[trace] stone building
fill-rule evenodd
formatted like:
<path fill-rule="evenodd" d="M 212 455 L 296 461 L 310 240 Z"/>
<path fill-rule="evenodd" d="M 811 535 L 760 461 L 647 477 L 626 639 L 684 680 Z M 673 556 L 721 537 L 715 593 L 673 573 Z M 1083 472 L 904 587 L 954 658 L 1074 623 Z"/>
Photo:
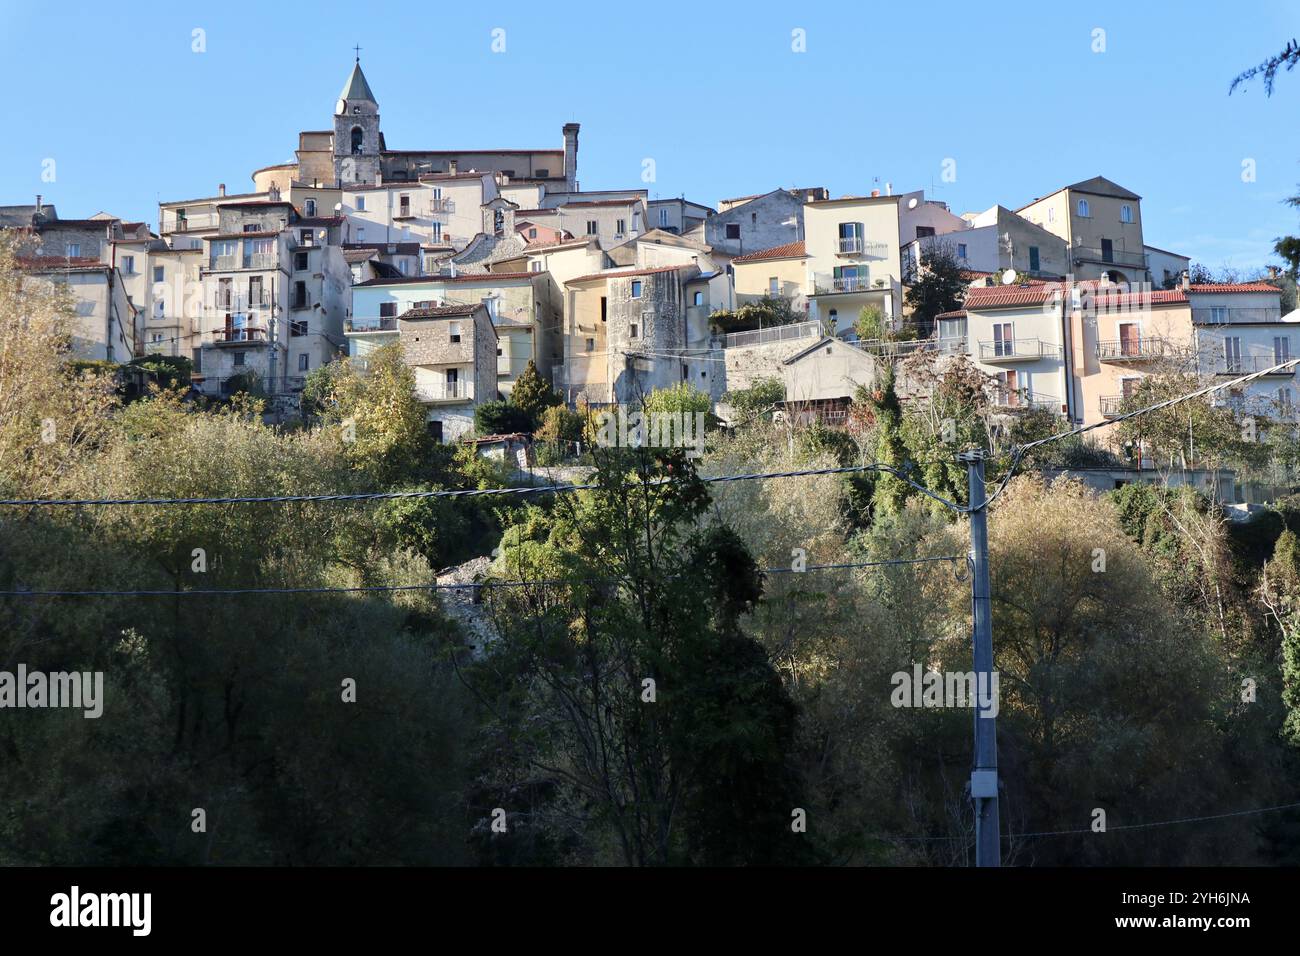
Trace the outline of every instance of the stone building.
<path fill-rule="evenodd" d="M 426 405 L 430 434 L 439 442 L 455 441 L 474 428 L 474 407 L 497 398 L 497 335 L 486 307 L 481 304 L 411 308 L 398 317 L 396 324 L 404 358 L 415 371 L 417 397 Z"/>

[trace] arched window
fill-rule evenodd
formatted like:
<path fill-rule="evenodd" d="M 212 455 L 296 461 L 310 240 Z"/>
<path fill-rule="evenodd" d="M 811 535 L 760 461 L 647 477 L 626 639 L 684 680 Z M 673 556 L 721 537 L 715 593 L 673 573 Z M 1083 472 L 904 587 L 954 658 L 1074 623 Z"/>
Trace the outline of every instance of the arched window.
<path fill-rule="evenodd" d="M 351 154 L 357 155 L 362 154 L 364 133 L 361 127 L 354 127 L 351 132 Z"/>

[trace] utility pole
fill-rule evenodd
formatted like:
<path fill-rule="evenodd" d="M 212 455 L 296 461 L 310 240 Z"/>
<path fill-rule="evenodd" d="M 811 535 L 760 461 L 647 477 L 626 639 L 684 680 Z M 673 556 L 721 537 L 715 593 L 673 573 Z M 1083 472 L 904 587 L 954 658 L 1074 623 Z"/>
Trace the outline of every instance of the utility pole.
<path fill-rule="evenodd" d="M 993 659 L 986 492 L 985 487 L 985 454 L 981 449 L 961 453 L 957 459 L 966 463 L 968 470 L 973 635 L 973 661 L 977 693 L 974 711 L 974 759 L 969 792 L 974 804 L 976 827 L 976 866 L 981 867 L 1000 867 L 999 789 L 995 717 L 981 713 L 981 701 L 992 703 L 994 715 L 997 707 L 990 698 L 996 685 L 992 683 Z"/>

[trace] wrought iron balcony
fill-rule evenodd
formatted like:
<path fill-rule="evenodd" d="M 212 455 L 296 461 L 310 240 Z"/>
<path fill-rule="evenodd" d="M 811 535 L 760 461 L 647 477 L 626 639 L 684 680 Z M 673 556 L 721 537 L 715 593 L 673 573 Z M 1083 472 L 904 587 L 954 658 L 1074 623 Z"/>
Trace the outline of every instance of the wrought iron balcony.
<path fill-rule="evenodd" d="M 1237 376 L 1264 371 L 1291 360 L 1292 356 L 1243 356 L 1235 359 L 1217 358 L 1213 374 L 1220 376 Z M 1295 365 L 1284 369 L 1270 372 L 1264 377 L 1282 377 L 1291 378 L 1295 376 Z M 1294 357 L 1299 361 L 1300 357 Z"/>
<path fill-rule="evenodd" d="M 1131 363 L 1151 360 L 1167 356 L 1173 353 L 1172 345 L 1165 338 L 1152 336 L 1135 339 L 1127 339 L 1099 341 L 1097 347 L 1097 356 L 1099 361 L 1113 363 Z"/>
<path fill-rule="evenodd" d="M 397 318 L 393 316 L 382 316 L 378 317 L 355 317 L 345 320 L 345 333 L 355 333 L 392 332 L 397 330 Z"/>
<path fill-rule="evenodd" d="M 1090 262 L 1139 268 L 1147 268 L 1148 258 L 1144 252 L 1134 252 L 1117 249 L 1104 249 L 1099 247 L 1080 245 L 1071 246 L 1071 254 L 1075 262 Z"/>
<path fill-rule="evenodd" d="M 988 363 L 997 363 L 1030 361 L 1059 356 L 1061 352 L 1061 346 L 1035 338 L 980 341 L 980 361 Z"/>

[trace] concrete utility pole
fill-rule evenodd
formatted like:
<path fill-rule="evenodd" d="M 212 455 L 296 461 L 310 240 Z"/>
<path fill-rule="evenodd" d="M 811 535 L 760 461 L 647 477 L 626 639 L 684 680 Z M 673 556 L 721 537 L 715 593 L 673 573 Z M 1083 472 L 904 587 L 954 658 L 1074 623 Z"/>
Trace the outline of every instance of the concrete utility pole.
<path fill-rule="evenodd" d="M 973 635 L 973 663 L 976 679 L 977 702 L 974 711 L 974 759 L 969 792 L 974 803 L 976 824 L 976 865 L 980 867 L 1000 867 L 1000 839 L 996 734 L 995 718 L 980 713 L 980 696 L 992 694 L 993 659 L 986 493 L 983 450 L 962 452 L 958 457 L 968 468 Z"/>

